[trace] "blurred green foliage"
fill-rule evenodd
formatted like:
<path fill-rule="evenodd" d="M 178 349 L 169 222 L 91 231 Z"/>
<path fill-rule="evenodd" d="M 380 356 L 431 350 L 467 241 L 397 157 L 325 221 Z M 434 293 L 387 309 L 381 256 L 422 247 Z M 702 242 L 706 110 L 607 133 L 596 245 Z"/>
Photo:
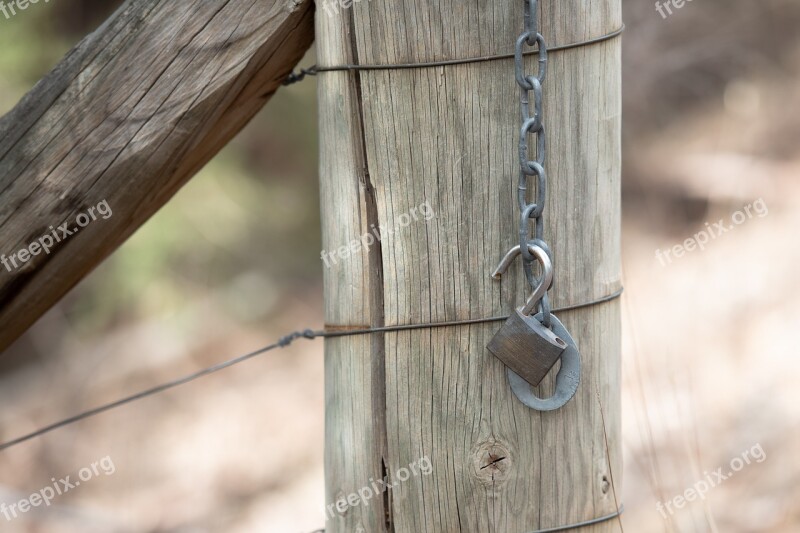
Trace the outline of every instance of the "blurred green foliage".
<path fill-rule="evenodd" d="M 30 86 L 51 68 L 71 46 L 67 37 L 52 31 L 52 17 L 54 4 L 43 4 L 33 5 L 26 11 L 20 12 L 8 19 L 0 13 L 0 109 L 4 114 L 23 96 Z"/>

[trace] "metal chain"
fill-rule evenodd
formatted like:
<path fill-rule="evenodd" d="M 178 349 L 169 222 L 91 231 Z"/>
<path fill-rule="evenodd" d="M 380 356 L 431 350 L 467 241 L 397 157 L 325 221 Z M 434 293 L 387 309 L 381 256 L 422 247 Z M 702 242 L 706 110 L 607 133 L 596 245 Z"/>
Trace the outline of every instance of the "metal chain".
<path fill-rule="evenodd" d="M 520 94 L 521 125 L 519 143 L 520 169 L 518 191 L 518 200 L 520 212 L 519 241 L 525 275 L 530 287 L 535 290 L 541 281 L 533 273 L 533 266 L 536 260 L 529 250 L 529 243 L 543 248 L 552 262 L 553 258 L 552 252 L 543 238 L 543 215 L 546 199 L 546 188 L 547 180 L 544 166 L 546 158 L 546 137 L 542 114 L 542 92 L 546 74 L 547 60 L 547 47 L 543 36 L 538 31 L 538 0 L 524 0 L 524 28 L 515 44 L 515 75 Z M 524 71 L 525 46 L 538 48 L 538 72 L 534 75 L 526 75 Z M 550 327 L 551 323 L 550 316 L 551 308 L 547 292 L 538 303 L 538 309 L 543 318 L 543 325 Z M 535 203 L 528 203 L 528 176 L 536 176 L 536 194 Z M 532 160 L 529 156 L 529 138 L 532 134 L 536 136 L 536 157 Z"/>

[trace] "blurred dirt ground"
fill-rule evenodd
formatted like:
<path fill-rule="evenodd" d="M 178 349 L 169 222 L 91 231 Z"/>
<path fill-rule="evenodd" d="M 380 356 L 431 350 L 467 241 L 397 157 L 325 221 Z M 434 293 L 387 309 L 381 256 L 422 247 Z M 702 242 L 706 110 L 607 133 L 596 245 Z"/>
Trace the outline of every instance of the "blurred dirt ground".
<path fill-rule="evenodd" d="M 625 530 L 635 532 L 800 533 L 800 361 L 793 336 L 800 324 L 800 181 L 800 3 L 788 0 L 697 0 L 663 21 L 650 2 L 625 1 L 624 74 L 624 368 L 623 413 Z M 281 93 L 236 141 L 150 222 L 0 358 L 0 439 L 16 436 L 64 416 L 254 349 L 291 330 L 322 324 L 316 177 L 313 80 Z M 13 502 L 108 455 L 114 460 L 115 474 L 97 476 L 52 503 L 9 523 L 0 514 L 0 531 L 35 533 L 152 532 L 309 532 L 323 526 L 323 363 L 321 342 L 300 342 L 176 390 L 66 428 L 0 454 L 0 502 Z M 671 501 L 721 466 L 727 474 L 731 461 L 758 445 L 767 458 L 747 466 L 664 520 L 655 503 Z M 759 200 L 769 209 L 692 251 L 663 265 L 656 255 Z M 0 67 L 17 64 L 0 56 Z"/>

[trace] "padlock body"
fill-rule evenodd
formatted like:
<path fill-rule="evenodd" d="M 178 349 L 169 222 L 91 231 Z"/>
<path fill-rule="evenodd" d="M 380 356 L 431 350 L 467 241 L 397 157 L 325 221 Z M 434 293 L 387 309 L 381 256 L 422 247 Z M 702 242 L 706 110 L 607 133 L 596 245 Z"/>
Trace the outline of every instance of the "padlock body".
<path fill-rule="evenodd" d="M 518 309 L 511 315 L 486 347 L 507 366 L 521 377 L 534 386 L 539 384 L 558 360 L 567 347 L 566 343 L 541 323 L 535 317 L 525 315 Z"/>

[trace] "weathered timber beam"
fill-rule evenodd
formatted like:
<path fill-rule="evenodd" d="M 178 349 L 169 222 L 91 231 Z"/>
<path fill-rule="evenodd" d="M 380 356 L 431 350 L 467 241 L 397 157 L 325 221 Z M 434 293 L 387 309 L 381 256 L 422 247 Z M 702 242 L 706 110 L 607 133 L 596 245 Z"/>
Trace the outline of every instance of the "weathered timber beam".
<path fill-rule="evenodd" d="M 234 136 L 270 98 L 313 41 L 313 2 L 308 0 L 129 0 L 96 31 L 83 40 L 5 116 L 0 119 L 0 255 L 0 351 L 15 339 L 173 196 L 172 195 Z M 104 200 L 114 214 L 100 223 L 91 223 L 57 243 L 58 226 L 77 227 L 76 218 Z M 55 244 L 45 253 L 47 242 L 29 246 L 50 234 Z"/>

